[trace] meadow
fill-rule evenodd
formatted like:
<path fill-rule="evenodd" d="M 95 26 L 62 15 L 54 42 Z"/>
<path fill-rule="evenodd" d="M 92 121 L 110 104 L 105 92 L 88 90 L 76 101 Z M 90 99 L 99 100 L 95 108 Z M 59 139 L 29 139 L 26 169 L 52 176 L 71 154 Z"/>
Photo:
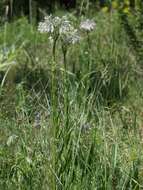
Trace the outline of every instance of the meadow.
<path fill-rule="evenodd" d="M 135 16 L 133 13 L 127 15 L 118 11 L 104 12 L 106 11 L 92 12 L 85 16 L 76 17 L 73 13 L 59 11 L 50 17 L 43 18 L 39 24 L 30 24 L 25 17 L 19 18 L 12 22 L 6 22 L 0 25 L 0 189 L 3 190 L 49 190 L 135 190 L 143 189 L 143 75 L 142 18 L 142 14 L 138 11 Z M 61 22 L 70 26 L 68 31 Z M 48 26 L 44 28 L 44 21 Z M 74 28 L 74 33 L 70 31 Z"/>

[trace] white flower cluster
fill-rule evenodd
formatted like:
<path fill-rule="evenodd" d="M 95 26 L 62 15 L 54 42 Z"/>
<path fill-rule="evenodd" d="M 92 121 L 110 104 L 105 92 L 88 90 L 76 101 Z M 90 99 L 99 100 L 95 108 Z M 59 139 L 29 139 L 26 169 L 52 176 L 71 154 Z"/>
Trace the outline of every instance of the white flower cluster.
<path fill-rule="evenodd" d="M 93 30 L 94 30 L 95 26 L 96 28 L 96 24 L 93 20 L 87 19 L 84 21 L 82 21 L 80 25 L 80 29 L 87 31 L 85 32 L 89 32 Z"/>
<path fill-rule="evenodd" d="M 62 34 L 60 35 L 68 33 L 74 30 L 73 24 L 72 26 L 70 22 L 70 21 L 65 19 L 65 16 L 64 19 L 62 21 L 61 25 L 59 29 L 59 33 Z"/>
<path fill-rule="evenodd" d="M 78 32 L 76 29 L 71 32 L 73 33 L 66 33 L 62 35 L 61 34 L 61 39 L 64 44 L 66 45 L 67 43 L 67 45 L 70 44 L 74 44 L 80 41 L 80 35 L 79 37 Z"/>
<path fill-rule="evenodd" d="M 65 45 L 74 44 L 80 41 L 81 38 L 80 37 L 77 29 L 75 29 L 72 23 L 68 20 L 67 16 L 59 17 L 54 17 L 51 15 L 45 17 L 43 22 L 40 22 L 38 26 L 38 31 L 40 31 L 42 33 L 49 33 L 50 35 L 49 39 L 52 44 L 55 38 L 56 40 L 57 38 L 61 40 L 64 46 Z M 81 22 L 80 25 L 80 29 L 85 31 L 88 32 L 93 31 L 96 25 L 96 23 L 92 20 L 86 19 L 86 20 Z"/>
<path fill-rule="evenodd" d="M 40 22 L 38 26 L 38 31 L 40 31 L 42 33 L 49 33 L 50 35 L 50 39 L 51 43 L 53 39 L 58 36 L 61 40 L 63 43 L 68 44 L 73 44 L 79 41 L 80 40 L 80 36 L 79 36 L 78 32 L 67 18 L 68 17 L 64 16 L 62 18 L 56 17 L 52 17 L 51 15 L 46 17 L 45 17 L 43 22 Z"/>
<path fill-rule="evenodd" d="M 38 31 L 42 33 L 54 33 L 56 29 L 60 26 L 61 20 L 59 17 L 55 17 L 53 18 L 51 14 L 50 16 L 46 16 L 44 19 L 44 21 L 39 23 L 38 27 Z"/>

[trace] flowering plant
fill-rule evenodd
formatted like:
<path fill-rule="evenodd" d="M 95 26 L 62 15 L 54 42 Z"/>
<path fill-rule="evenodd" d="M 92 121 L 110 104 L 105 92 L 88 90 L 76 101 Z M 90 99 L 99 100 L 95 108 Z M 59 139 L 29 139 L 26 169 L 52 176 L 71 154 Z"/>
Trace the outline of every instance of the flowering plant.
<path fill-rule="evenodd" d="M 48 33 L 50 35 L 49 39 L 52 44 L 53 42 L 53 56 L 55 61 L 55 52 L 57 40 L 60 39 L 62 47 L 63 53 L 64 55 L 67 51 L 67 49 L 70 44 L 74 44 L 80 40 L 80 37 L 78 33 L 78 30 L 74 28 L 74 27 L 70 20 L 68 20 L 67 16 L 59 17 L 52 17 L 52 15 L 48 16 L 47 15 L 44 19 L 44 21 L 40 22 L 38 26 L 38 31 L 40 31 L 42 33 Z"/>
<path fill-rule="evenodd" d="M 85 30 L 83 31 L 89 32 L 93 30 L 94 30 L 95 26 L 96 28 L 96 24 L 93 20 L 87 19 L 86 20 L 81 22 L 80 25 L 80 29 Z"/>
<path fill-rule="evenodd" d="M 62 42 L 69 44 L 73 44 L 79 41 L 80 37 L 79 37 L 77 29 L 75 29 L 73 25 L 68 19 L 66 16 L 61 17 L 53 17 L 50 15 L 45 17 L 43 22 L 40 22 L 38 26 L 38 31 L 40 31 L 42 33 L 49 33 L 50 35 L 50 40 L 52 39 L 54 40 L 56 38 L 60 38 Z"/>

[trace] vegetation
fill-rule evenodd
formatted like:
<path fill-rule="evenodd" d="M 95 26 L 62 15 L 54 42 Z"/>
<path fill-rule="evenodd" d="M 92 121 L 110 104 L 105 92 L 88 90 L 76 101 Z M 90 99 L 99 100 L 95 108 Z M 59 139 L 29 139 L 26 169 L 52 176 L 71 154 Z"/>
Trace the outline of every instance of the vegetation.
<path fill-rule="evenodd" d="M 50 189 L 67 190 L 122 190 L 138 190 L 143 188 L 143 152 L 142 148 L 143 138 L 143 68 L 142 63 L 143 59 L 142 24 L 142 3 L 132 7 L 118 6 L 112 2 L 112 7 L 108 3 L 103 7 L 95 12 L 93 9 L 87 11 L 84 4 L 78 1 L 80 13 L 78 17 L 74 10 L 70 12 L 66 10 L 57 9 L 52 16 L 48 17 L 44 20 L 45 12 L 43 12 L 43 18 L 40 23 L 35 24 L 30 22 L 26 16 L 19 17 L 10 22 L 4 19 L 1 23 L 0 28 L 0 148 L 0 189 L 5 190 L 37 190 L 41 189 L 45 190 Z M 46 23 L 46 29 L 42 26 Z"/>

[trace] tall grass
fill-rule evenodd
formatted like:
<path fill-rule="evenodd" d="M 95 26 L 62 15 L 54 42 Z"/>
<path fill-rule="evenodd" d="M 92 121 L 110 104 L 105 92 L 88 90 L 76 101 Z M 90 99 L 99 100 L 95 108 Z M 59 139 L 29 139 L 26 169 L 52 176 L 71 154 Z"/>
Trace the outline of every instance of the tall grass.
<path fill-rule="evenodd" d="M 27 189 L 31 190 L 40 189 L 66 189 L 70 190 L 79 189 L 103 189 L 107 190 L 116 189 L 143 189 L 142 157 L 143 155 L 142 146 L 142 96 L 138 92 L 133 84 L 133 69 L 136 62 L 136 57 L 128 45 L 127 36 L 125 32 L 120 24 L 120 20 L 117 13 L 106 14 L 100 13 L 95 16 L 97 27 L 88 37 L 91 42 L 89 47 L 86 34 L 80 43 L 70 47 L 64 59 L 60 44 L 56 44 L 56 55 L 52 48 L 48 36 L 39 34 L 36 27 L 30 25 L 24 18 L 7 25 L 1 28 L 0 35 L 1 46 L 0 49 L 0 64 L 2 83 L 0 91 L 0 106 L 1 108 L 0 119 L 0 189 Z M 14 85 L 14 91 L 8 93 L 8 87 L 7 85 L 10 80 Z M 34 116 L 38 114 L 40 117 L 40 123 L 39 127 L 35 127 L 37 121 Z M 141 85 L 140 80 L 137 82 Z"/>

